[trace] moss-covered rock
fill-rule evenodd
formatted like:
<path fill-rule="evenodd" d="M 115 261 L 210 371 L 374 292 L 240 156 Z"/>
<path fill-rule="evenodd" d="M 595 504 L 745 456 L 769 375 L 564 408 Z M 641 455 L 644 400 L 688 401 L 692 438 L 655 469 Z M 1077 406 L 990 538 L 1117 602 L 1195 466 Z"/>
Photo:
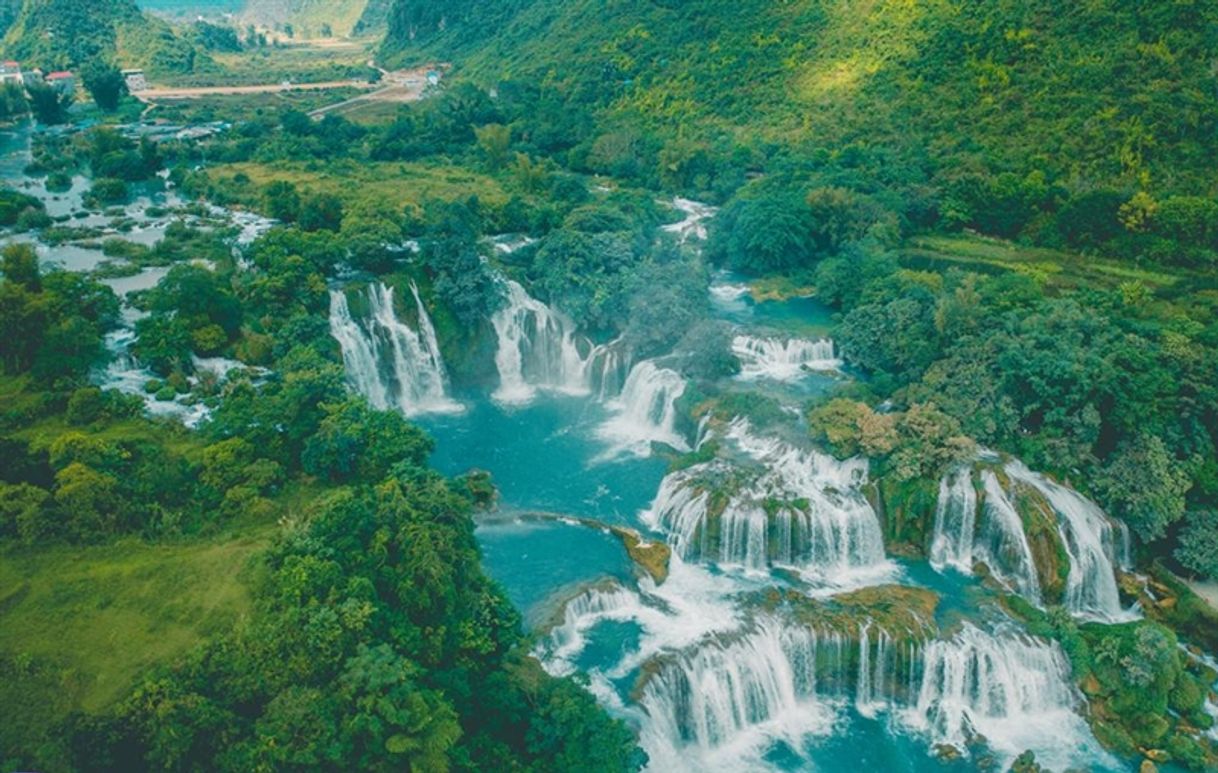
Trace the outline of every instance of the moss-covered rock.
<path fill-rule="evenodd" d="M 1015 597 L 1006 600 L 1008 608 L 1025 620 L 1030 633 L 1058 640 L 1071 661 L 1074 677 L 1088 699 L 1087 717 L 1097 738 L 1107 747 L 1127 756 L 1141 755 L 1157 762 L 1171 760 L 1193 770 L 1218 770 L 1218 748 L 1201 732 L 1209 721 L 1203 706 L 1214 673 L 1199 661 L 1188 656 L 1172 630 L 1150 619 L 1121 624 L 1079 623 L 1058 607 L 1046 613 Z"/>
<path fill-rule="evenodd" d="M 857 641 L 864 625 L 872 631 L 885 631 L 893 641 L 922 641 L 936 635 L 938 631 L 935 620 L 940 595 L 930 589 L 903 585 L 883 585 L 860 589 L 826 598 L 812 598 L 794 589 L 770 589 L 753 598 L 757 608 L 772 613 L 783 612 L 790 615 L 792 621 L 818 631 L 833 630 Z"/>
<path fill-rule="evenodd" d="M 1186 584 L 1158 562 L 1149 568 L 1149 585 L 1141 588 L 1138 598 L 1147 617 L 1163 623 L 1174 629 L 1190 641 L 1213 653 L 1218 651 L 1218 612 L 1189 588 Z"/>
<path fill-rule="evenodd" d="M 880 516 L 886 544 L 891 552 L 914 557 L 924 556 L 934 525 L 934 516 L 938 500 L 938 482 L 921 478 L 899 481 L 889 475 L 876 482 L 869 492 L 873 507 Z"/>

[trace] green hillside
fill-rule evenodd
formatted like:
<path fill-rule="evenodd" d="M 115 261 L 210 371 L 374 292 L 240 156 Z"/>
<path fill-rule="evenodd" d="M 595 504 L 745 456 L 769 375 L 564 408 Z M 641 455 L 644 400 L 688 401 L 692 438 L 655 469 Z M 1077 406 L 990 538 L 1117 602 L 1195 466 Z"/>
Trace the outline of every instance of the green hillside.
<path fill-rule="evenodd" d="M 821 154 L 851 154 L 853 166 L 868 166 L 888 182 L 945 184 L 968 173 L 1037 173 L 1071 189 L 1104 186 L 1212 193 L 1218 82 L 1213 75 L 1218 5 L 1210 0 L 1171 3 L 1099 1 L 1069 4 L 1004 0 L 976 3 L 816 0 L 776 3 L 753 0 L 638 3 L 542 0 L 495 3 L 398 0 L 390 15 L 386 52 L 402 60 L 449 57 L 484 84 L 510 77 L 559 89 L 567 99 L 596 108 L 601 118 L 686 138 L 726 138 L 755 151 L 774 141 L 818 163 Z"/>
<path fill-rule="evenodd" d="M 242 22 L 278 30 L 291 26 L 294 37 L 308 37 L 349 36 L 356 32 L 369 6 L 385 5 L 367 0 L 248 0 L 237 17 Z"/>
<path fill-rule="evenodd" d="M 113 61 L 122 66 L 138 66 L 159 74 L 192 72 L 207 61 L 187 42 L 178 37 L 167 23 L 142 13 L 132 0 L 25 0 L 5 36 L 3 43 L 5 56 L 46 69 L 75 68 L 96 59 Z"/>

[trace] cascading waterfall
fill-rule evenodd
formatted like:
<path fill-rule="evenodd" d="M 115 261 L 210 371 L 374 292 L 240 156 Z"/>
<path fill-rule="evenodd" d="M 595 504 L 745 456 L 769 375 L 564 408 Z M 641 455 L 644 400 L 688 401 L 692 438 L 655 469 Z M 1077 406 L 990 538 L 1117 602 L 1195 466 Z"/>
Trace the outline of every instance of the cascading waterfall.
<path fill-rule="evenodd" d="M 988 633 L 968 623 L 949 639 L 895 643 L 889 632 L 869 621 L 862 621 L 855 636 L 839 631 L 820 631 L 764 617 L 746 632 L 709 640 L 697 648 L 661 658 L 643 686 L 641 703 L 649 718 L 641 738 L 657 770 L 669 765 L 688 770 L 691 753 L 701 766 L 731 755 L 735 764 L 757 757 L 778 740 L 799 748 L 804 738 L 831 730 L 836 716 L 849 701 L 858 713 L 871 718 L 891 710 L 901 726 L 925 739 L 928 747 L 952 746 L 965 755 L 978 735 L 984 738 L 990 749 L 1009 760 L 1030 747 L 1041 758 L 1067 767 L 1083 756 L 1098 760 L 1106 758 L 1076 710 L 1083 700 L 1071 683 L 1069 663 L 1056 644 L 1013 633 Z"/>
<path fill-rule="evenodd" d="M 946 474 L 940 481 L 933 534 L 929 551 L 929 561 L 937 571 L 949 566 L 970 574 L 974 563 L 973 548 L 976 525 L 977 495 L 973 484 L 970 467 L 961 467 Z"/>
<path fill-rule="evenodd" d="M 1070 759 L 1056 759 L 1063 749 L 1074 752 L 1081 747 L 1092 746 L 1093 760 L 1105 756 L 1092 739 L 1083 719 L 1075 711 L 1083 700 L 1071 683 L 1069 665 L 1058 645 L 1018 634 L 989 634 L 967 623 L 953 638 L 929 642 L 925 648 L 920 687 L 915 705 L 902 713 L 905 725 L 927 737 L 935 745 L 949 745 L 966 754 L 969 742 L 976 734 L 984 737 L 991 749 L 1011 758 L 1027 749 L 1036 750 L 1038 762 L 1056 768 L 1069 765 Z"/>
<path fill-rule="evenodd" d="M 503 282 L 506 304 L 490 319 L 499 339 L 495 360 L 500 382 L 492 397 L 498 402 L 511 405 L 525 404 L 533 399 L 539 389 L 584 396 L 596 390 L 604 397 L 614 389 L 626 358 L 619 341 L 597 346 L 576 334 L 574 323 L 563 314 L 529 295 L 519 283 L 505 278 Z"/>
<path fill-rule="evenodd" d="M 831 730 L 835 711 L 818 698 L 818 682 L 836 670 L 840 676 L 848 649 L 840 634 L 822 639 L 806 628 L 788 627 L 767 619 L 753 631 L 726 641 L 714 641 L 664 662 L 643 689 L 641 703 L 650 720 L 643 728 L 642 740 L 656 770 L 673 764 L 679 769 L 689 769 L 688 753 L 692 749 L 705 756 L 721 748 L 744 755 L 779 738 L 795 744 L 808 735 Z"/>
<path fill-rule="evenodd" d="M 1019 461 L 1012 461 L 1004 468 L 1011 479 L 1032 488 L 1045 498 L 1056 514 L 1059 534 L 1069 559 L 1065 605 L 1074 614 L 1106 620 L 1129 619 L 1132 613 L 1121 608 L 1114 567 L 1118 549 L 1113 523 L 1099 507 L 1076 492 L 1031 471 Z"/>
<path fill-rule="evenodd" d="M 686 386 L 684 379 L 675 371 L 656 365 L 654 361 L 645 360 L 638 363 L 631 369 L 619 396 L 607 403 L 613 414 L 598 430 L 598 435 L 611 445 L 611 454 L 628 453 L 643 455 L 649 454 L 651 442 L 660 442 L 682 451 L 690 450 L 689 444 L 676 427 L 678 414 L 676 403 L 684 393 Z"/>
<path fill-rule="evenodd" d="M 981 476 L 984 489 L 982 527 L 976 553 L 978 560 L 984 561 L 996 578 L 1034 604 L 1041 604 L 1041 592 L 1032 551 L 1019 514 L 1002 489 L 997 477 L 992 470 L 983 470 Z"/>
<path fill-rule="evenodd" d="M 407 415 L 459 410 L 460 406 L 447 396 L 447 379 L 435 332 L 415 284 L 410 284 L 418 312 L 418 331 L 414 330 L 398 319 L 394 308 L 393 289 L 382 283 L 369 284 L 362 292 L 368 308 L 367 318 L 358 320 L 353 317 L 345 290 L 330 290 L 330 327 L 332 336 L 339 342 L 348 379 L 353 387 L 379 409 L 396 409 Z"/>
<path fill-rule="evenodd" d="M 835 355 L 833 342 L 827 339 L 813 340 L 794 338 L 787 339 L 738 335 L 732 341 L 732 352 L 741 362 L 740 378 L 746 380 L 766 379 L 783 382 L 793 382 L 814 371 L 827 371 L 839 369 L 842 363 Z"/>
<path fill-rule="evenodd" d="M 106 368 L 96 375 L 96 381 L 104 389 L 114 389 L 126 394 L 140 397 L 143 401 L 145 410 L 152 416 L 172 416 L 178 418 L 188 428 L 197 427 L 211 412 L 204 403 L 198 402 L 191 404 L 178 398 L 163 400 L 148 392 L 145 388 L 149 381 L 155 379 L 155 374 L 139 363 L 132 351 L 138 338 L 132 328 L 123 328 L 106 334 L 104 343 L 111 354 L 111 359 Z"/>
<path fill-rule="evenodd" d="M 563 610 L 563 622 L 551 631 L 546 654 L 550 662 L 560 666 L 552 672 L 562 674 L 572 669 L 567 659 L 579 652 L 585 645 L 584 632 L 603 620 L 629 620 L 635 618 L 642 603 L 638 595 L 617 585 L 606 588 L 591 588 L 568 601 Z"/>
<path fill-rule="evenodd" d="M 680 243 L 684 244 L 692 238 L 704 242 L 708 236 L 705 221 L 714 215 L 717 211 L 716 207 L 687 199 L 676 197 L 671 205 L 686 216 L 682 221 L 663 226 L 662 230 L 676 235 Z"/>
<path fill-rule="evenodd" d="M 718 459 L 671 473 L 662 481 L 656 500 L 642 518 L 668 533 L 668 543 L 679 557 L 760 571 L 773 564 L 799 568 L 812 578 L 840 588 L 864 576 L 874 578 L 888 571 L 879 519 L 859 489 L 866 482 L 867 462 L 861 458 L 841 462 L 829 456 L 753 435 L 746 421 L 736 420 L 725 435 L 753 464 L 745 470 Z"/>

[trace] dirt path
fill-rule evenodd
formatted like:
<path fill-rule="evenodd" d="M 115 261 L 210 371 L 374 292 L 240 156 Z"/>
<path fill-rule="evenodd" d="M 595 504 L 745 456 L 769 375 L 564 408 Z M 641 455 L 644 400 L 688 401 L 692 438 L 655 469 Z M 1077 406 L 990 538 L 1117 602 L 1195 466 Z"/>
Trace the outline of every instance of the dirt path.
<path fill-rule="evenodd" d="M 1218 611 L 1218 582 L 1189 582 L 1189 587 L 1209 604 L 1209 605 Z"/>
<path fill-rule="evenodd" d="M 382 73 L 381 88 L 334 104 L 324 106 L 309 112 L 310 117 L 319 118 L 330 112 L 339 111 L 366 102 L 388 102 L 407 103 L 421 99 L 428 84 L 427 76 L 429 72 L 445 70 L 448 65 L 429 65 L 408 70 L 387 71 L 378 67 L 374 62 L 370 61 L 369 65 L 377 68 Z"/>
<path fill-rule="evenodd" d="M 197 98 L 209 96 L 272 93 L 309 90 L 326 90 L 342 88 L 373 89 L 380 87 L 380 84 L 355 80 L 305 83 L 288 83 L 253 85 L 176 88 L 156 88 L 137 92 L 133 95 L 143 101 L 147 101 Z"/>

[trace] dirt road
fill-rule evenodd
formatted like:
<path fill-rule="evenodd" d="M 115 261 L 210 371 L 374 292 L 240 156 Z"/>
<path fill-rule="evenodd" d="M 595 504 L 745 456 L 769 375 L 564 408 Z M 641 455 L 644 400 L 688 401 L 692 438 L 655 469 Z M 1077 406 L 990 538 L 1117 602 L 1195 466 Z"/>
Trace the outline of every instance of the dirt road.
<path fill-rule="evenodd" d="M 287 92 L 305 90 L 327 90 L 341 88 L 374 89 L 382 88 L 381 84 L 357 80 L 344 80 L 307 83 L 285 83 L 256 85 L 170 88 L 156 88 L 135 92 L 134 96 L 143 101 L 187 99 L 221 95 L 232 95 Z"/>

